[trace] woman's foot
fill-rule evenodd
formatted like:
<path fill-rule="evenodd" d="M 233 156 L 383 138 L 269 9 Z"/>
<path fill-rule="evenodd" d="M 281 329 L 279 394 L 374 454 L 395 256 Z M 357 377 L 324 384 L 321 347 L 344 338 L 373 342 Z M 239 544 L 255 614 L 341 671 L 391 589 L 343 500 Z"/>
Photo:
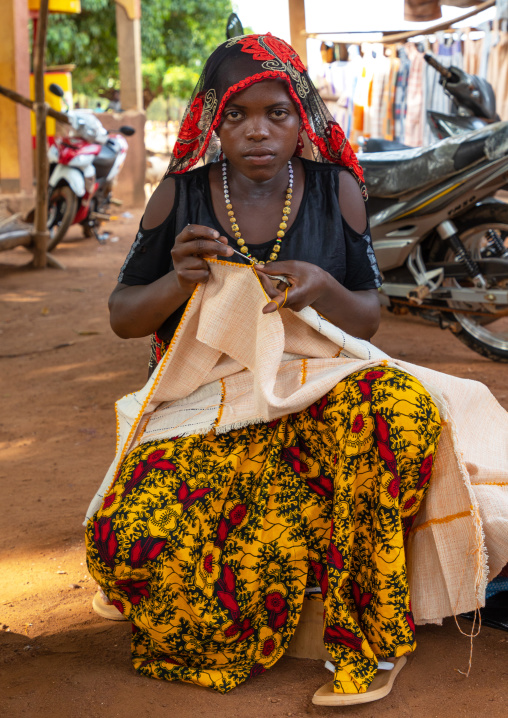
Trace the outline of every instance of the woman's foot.
<path fill-rule="evenodd" d="M 380 667 L 366 692 L 362 693 L 340 693 L 334 692 L 333 681 L 322 686 L 317 690 L 312 699 L 313 704 L 317 705 L 334 706 L 350 705 L 375 701 L 385 697 L 391 690 L 394 682 L 397 675 L 406 663 L 406 656 L 400 656 L 402 657 L 390 659 L 380 662 L 380 666 L 391 664 L 394 666 L 389 670 Z"/>
<path fill-rule="evenodd" d="M 100 587 L 99 587 L 93 599 L 92 606 L 94 611 L 103 618 L 110 620 L 120 621 L 127 620 L 123 615 L 108 599 Z"/>

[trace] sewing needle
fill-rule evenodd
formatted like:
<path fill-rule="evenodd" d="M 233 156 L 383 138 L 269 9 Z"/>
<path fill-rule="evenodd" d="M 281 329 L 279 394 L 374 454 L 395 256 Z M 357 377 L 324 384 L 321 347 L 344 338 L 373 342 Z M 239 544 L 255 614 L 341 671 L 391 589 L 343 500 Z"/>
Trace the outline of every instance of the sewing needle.
<path fill-rule="evenodd" d="M 267 275 L 272 279 L 276 279 L 281 281 L 289 287 L 291 286 L 291 284 L 285 275 Z M 241 258 L 250 262 L 252 266 L 258 263 L 256 260 L 252 260 L 229 245 L 228 246 L 232 249 L 234 253 L 240 256 Z M 224 244 L 217 239 L 212 240 L 217 242 L 223 245 Z"/>
<path fill-rule="evenodd" d="M 229 245 L 226 245 L 231 248 L 234 253 L 238 255 L 243 259 L 251 263 L 251 265 L 258 263 L 256 261 L 249 258 Z M 220 240 L 216 239 L 213 240 L 224 246 L 224 243 L 220 242 Z"/>

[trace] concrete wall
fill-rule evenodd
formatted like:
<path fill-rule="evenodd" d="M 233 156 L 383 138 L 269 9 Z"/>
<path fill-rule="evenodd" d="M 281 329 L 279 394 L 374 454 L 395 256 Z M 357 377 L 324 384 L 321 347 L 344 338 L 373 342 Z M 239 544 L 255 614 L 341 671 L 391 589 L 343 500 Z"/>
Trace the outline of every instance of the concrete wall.
<path fill-rule="evenodd" d="M 134 135 L 126 138 L 129 148 L 125 163 L 118 177 L 114 192 L 114 196 L 122 201 L 126 207 L 143 207 L 145 203 L 145 194 L 144 189 L 146 165 L 146 156 L 144 139 L 145 113 L 131 110 L 126 112 L 116 113 L 107 112 L 96 115 L 106 129 L 111 130 L 117 129 L 123 125 L 130 125 L 137 131 Z"/>

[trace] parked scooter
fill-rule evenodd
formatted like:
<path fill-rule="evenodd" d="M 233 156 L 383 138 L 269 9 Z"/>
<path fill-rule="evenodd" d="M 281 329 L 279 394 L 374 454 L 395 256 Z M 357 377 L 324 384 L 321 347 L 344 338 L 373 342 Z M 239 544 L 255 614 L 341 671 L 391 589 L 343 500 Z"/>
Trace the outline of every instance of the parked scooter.
<path fill-rule="evenodd" d="M 395 312 L 413 312 L 439 323 L 442 328 L 449 328 L 462 341 L 475 351 L 493 360 L 508 362 L 508 205 L 495 199 L 494 194 L 508 182 L 508 122 L 497 122 L 468 133 L 444 139 L 428 147 L 364 154 L 359 156 L 369 194 L 368 206 L 375 253 L 385 281 L 380 289 L 382 302 Z"/>
<path fill-rule="evenodd" d="M 131 136 L 136 131 L 131 127 L 122 125 L 117 132 L 109 133 L 102 124 L 89 110 L 68 110 L 67 114 L 71 127 L 68 135 L 57 139 L 48 152 L 50 167 L 49 187 L 48 228 L 50 235 L 48 250 L 53 250 L 63 238 L 71 225 L 82 224 L 86 236 L 95 236 L 99 242 L 104 240 L 99 231 L 100 224 L 109 218 L 108 210 L 112 204 L 122 204 L 112 197 L 113 184 L 126 159 L 128 144 L 122 135 Z M 63 97 L 63 90 L 54 83 L 49 86 L 49 90 L 58 97 Z"/>

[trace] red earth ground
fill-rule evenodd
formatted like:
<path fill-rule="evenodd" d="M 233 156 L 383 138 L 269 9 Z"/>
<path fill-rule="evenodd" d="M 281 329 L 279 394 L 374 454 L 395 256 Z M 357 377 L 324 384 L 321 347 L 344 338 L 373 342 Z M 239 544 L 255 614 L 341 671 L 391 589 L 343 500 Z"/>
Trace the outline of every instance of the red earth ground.
<path fill-rule="evenodd" d="M 114 400 L 144 384 L 147 367 L 147 340 L 119 340 L 108 327 L 107 299 L 136 230 L 139 212 L 131 218 L 121 217 L 109 227 L 114 238 L 101 247 L 94 239 L 83 240 L 75 228 L 55 253 L 67 270 L 32 271 L 22 266 L 30 256 L 21 249 L 0 254 L 1 313 L 0 318 L 0 368 L 1 386 L 0 449 L 2 482 L 0 630 L 0 714 L 7 717 L 68 718 L 189 718 L 198 714 L 215 718 L 270 718 L 343 715 L 365 718 L 448 717 L 505 717 L 508 680 L 508 633 L 484 627 L 474 641 L 470 676 L 466 678 L 471 642 L 449 618 L 442 627 L 430 625 L 418 628 L 418 648 L 398 678 L 391 694 L 381 702 L 341 709 L 313 707 L 310 699 L 315 689 L 332 677 L 321 662 L 283 657 L 273 669 L 223 696 L 187 684 L 163 683 L 138 676 L 131 667 L 129 655 L 130 625 L 103 620 L 90 609 L 95 587 L 86 570 L 82 521 L 87 506 L 113 456 L 115 441 Z M 392 355 L 448 373 L 485 382 L 504 407 L 508 408 L 507 366 L 484 359 L 435 326 L 411 317 L 395 317 L 386 313 L 374 343 Z M 472 630 L 469 622 L 457 619 L 464 633 Z"/>

